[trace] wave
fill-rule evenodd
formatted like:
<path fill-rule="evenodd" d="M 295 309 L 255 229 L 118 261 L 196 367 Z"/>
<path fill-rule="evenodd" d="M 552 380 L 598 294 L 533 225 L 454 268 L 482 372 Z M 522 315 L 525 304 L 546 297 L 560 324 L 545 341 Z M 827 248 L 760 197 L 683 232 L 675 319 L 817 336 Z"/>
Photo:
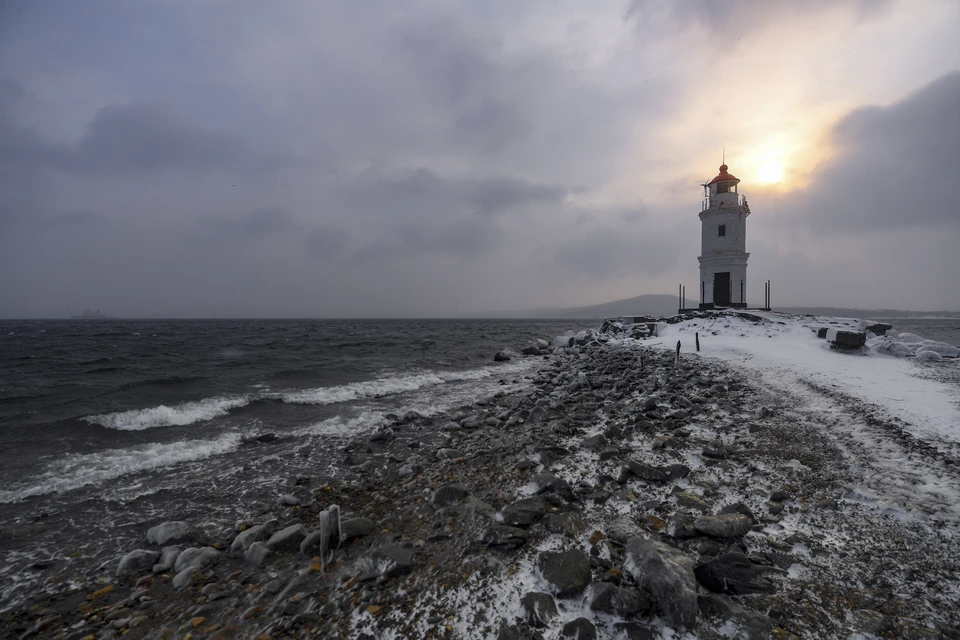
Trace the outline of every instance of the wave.
<path fill-rule="evenodd" d="M 124 431 L 137 431 L 166 426 L 185 426 L 198 422 L 207 421 L 227 414 L 230 410 L 246 406 L 251 401 L 247 396 L 236 398 L 211 398 L 193 402 L 189 402 L 170 407 L 163 405 L 151 408 L 88 416 L 82 418 L 83 421 L 109 428 Z"/>
<path fill-rule="evenodd" d="M 284 393 L 279 396 L 285 403 L 326 405 L 366 398 L 375 398 L 419 390 L 424 387 L 438 385 L 450 382 L 481 380 L 499 374 L 513 373 L 514 369 L 506 367 L 491 367 L 461 371 L 439 372 L 428 372 L 410 375 L 384 378 L 332 387 L 323 387 L 314 389 Z"/>
<path fill-rule="evenodd" d="M 16 502 L 32 496 L 64 492 L 94 484 L 98 484 L 128 474 L 153 470 L 199 460 L 231 452 L 239 446 L 240 436 L 234 433 L 210 440 L 192 440 L 163 444 L 151 444 L 129 449 L 109 450 L 97 453 L 71 455 L 48 466 L 44 472 L 32 479 L 35 483 L 22 489 L 0 490 L 0 503 Z"/>

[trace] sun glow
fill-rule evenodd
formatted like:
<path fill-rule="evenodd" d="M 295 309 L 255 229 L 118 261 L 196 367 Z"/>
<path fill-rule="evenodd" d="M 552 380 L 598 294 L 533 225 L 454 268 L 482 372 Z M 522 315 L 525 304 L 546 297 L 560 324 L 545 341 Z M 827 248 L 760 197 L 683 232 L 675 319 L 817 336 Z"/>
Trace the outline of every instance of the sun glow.
<path fill-rule="evenodd" d="M 758 182 L 762 184 L 769 184 L 780 183 L 783 178 L 783 168 L 782 164 L 776 161 L 767 161 L 759 167 L 757 175 Z"/>

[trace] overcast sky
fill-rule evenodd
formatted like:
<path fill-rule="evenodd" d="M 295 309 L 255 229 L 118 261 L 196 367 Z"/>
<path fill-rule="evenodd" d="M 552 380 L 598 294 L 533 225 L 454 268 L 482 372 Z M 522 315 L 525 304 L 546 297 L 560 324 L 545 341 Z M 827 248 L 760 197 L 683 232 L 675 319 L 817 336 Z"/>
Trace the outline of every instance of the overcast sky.
<path fill-rule="evenodd" d="M 0 0 L 0 317 L 61 316 L 96 308 L 122 316 L 445 316 L 524 308 L 586 305 L 648 293 L 674 293 L 679 282 L 697 291 L 702 183 L 716 175 L 722 151 L 750 202 L 748 300 L 760 304 L 764 280 L 773 280 L 774 303 L 960 310 L 960 4 L 954 0 L 855 1 L 473 0 L 244 1 L 240 0 Z"/>

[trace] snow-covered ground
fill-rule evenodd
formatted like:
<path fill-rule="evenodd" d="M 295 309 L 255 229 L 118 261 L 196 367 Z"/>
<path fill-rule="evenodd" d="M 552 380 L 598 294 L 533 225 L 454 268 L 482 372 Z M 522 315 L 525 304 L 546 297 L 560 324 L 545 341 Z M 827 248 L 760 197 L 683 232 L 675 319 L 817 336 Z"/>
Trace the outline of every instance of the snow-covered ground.
<path fill-rule="evenodd" d="M 906 508 L 922 496 L 922 507 L 960 522 L 960 490 L 955 474 L 941 474 L 943 466 L 960 462 L 960 360 L 947 358 L 933 362 L 915 358 L 893 357 L 883 345 L 900 344 L 897 334 L 887 338 L 872 338 L 861 352 L 847 353 L 831 350 L 828 341 L 818 338 L 816 330 L 821 327 L 857 330 L 859 319 L 801 316 L 773 313 L 749 312 L 763 319 L 760 323 L 736 315 L 720 314 L 659 326 L 658 337 L 646 343 L 673 350 L 681 342 L 681 357 L 713 357 L 755 374 L 759 385 L 780 391 L 794 400 L 797 413 L 860 445 L 879 475 L 875 489 L 886 493 L 875 498 L 893 508 Z M 696 354 L 695 334 L 699 334 L 700 352 Z M 916 338 L 904 333 L 903 338 L 916 342 Z"/>

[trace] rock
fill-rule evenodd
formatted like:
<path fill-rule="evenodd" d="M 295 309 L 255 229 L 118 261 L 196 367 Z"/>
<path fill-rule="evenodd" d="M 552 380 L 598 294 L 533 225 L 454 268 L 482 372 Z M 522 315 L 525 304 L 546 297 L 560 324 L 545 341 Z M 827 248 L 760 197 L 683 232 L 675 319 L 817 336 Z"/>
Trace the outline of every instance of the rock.
<path fill-rule="evenodd" d="M 595 452 L 600 450 L 607 446 L 609 443 L 606 437 L 602 434 L 596 434 L 598 435 L 591 436 L 581 441 L 580 448 Z"/>
<path fill-rule="evenodd" d="M 782 503 L 792 499 L 792 497 L 790 493 L 784 490 L 778 490 L 771 492 L 769 497 L 769 501 Z"/>
<path fill-rule="evenodd" d="M 293 506 L 297 506 L 301 503 L 298 498 L 291 494 L 285 494 L 280 496 L 279 501 L 280 505 Z"/>
<path fill-rule="evenodd" d="M 221 552 L 211 547 L 205 547 L 201 549 L 195 548 L 188 548 L 181 553 L 174 564 L 174 570 L 177 572 L 172 581 L 172 585 L 176 589 L 184 588 L 192 584 L 196 574 L 205 569 L 219 560 Z"/>
<path fill-rule="evenodd" d="M 762 576 L 778 569 L 753 563 L 741 552 L 729 552 L 698 566 L 694 571 L 697 581 L 706 588 L 714 592 L 735 595 L 742 595 L 754 593 L 772 593 L 776 590 L 774 584 Z"/>
<path fill-rule="evenodd" d="M 637 622 L 620 622 L 614 624 L 615 636 L 618 640 L 653 640 L 662 637 L 657 629 Z"/>
<path fill-rule="evenodd" d="M 530 628 L 526 625 L 507 625 L 505 622 L 500 628 L 497 636 L 497 640 L 544 640 L 542 634 Z"/>
<path fill-rule="evenodd" d="M 231 545 L 230 550 L 231 555 L 242 556 L 253 542 L 268 540 L 269 536 L 269 530 L 267 525 L 263 524 L 252 527 L 238 534 Z"/>
<path fill-rule="evenodd" d="M 607 538 L 622 545 L 626 543 L 630 538 L 642 535 L 642 529 L 632 520 L 626 517 L 612 519 L 604 526 L 604 532 Z"/>
<path fill-rule="evenodd" d="M 865 332 L 859 331 L 851 331 L 832 329 L 827 330 L 826 339 L 832 344 L 833 349 L 844 350 L 851 350 L 858 349 L 864 346 L 866 342 L 866 336 Z"/>
<path fill-rule="evenodd" d="M 727 451 L 725 446 L 722 441 L 718 439 L 714 439 L 709 442 L 702 452 L 705 457 L 717 459 L 725 459 L 727 456 Z"/>
<path fill-rule="evenodd" d="M 695 519 L 687 514 L 681 512 L 677 512 L 671 517 L 665 533 L 670 537 L 676 539 L 687 539 L 697 537 L 699 534 L 693 525 Z"/>
<path fill-rule="evenodd" d="M 768 616 L 746 609 L 726 596 L 714 594 L 705 594 L 698 597 L 698 604 L 701 612 L 705 617 L 719 619 L 726 625 L 736 629 L 736 633 L 733 637 L 737 640 L 767 640 L 770 636 L 773 624 Z"/>
<path fill-rule="evenodd" d="M 244 555 L 244 559 L 247 564 L 259 568 L 264 566 L 267 558 L 271 553 L 271 549 L 268 544 L 259 541 L 253 543 L 246 551 Z"/>
<path fill-rule="evenodd" d="M 617 457 L 621 454 L 620 450 L 614 446 L 609 446 L 603 448 L 598 451 L 598 457 L 600 461 L 605 461 Z"/>
<path fill-rule="evenodd" d="M 543 577 L 555 590 L 558 597 L 564 598 L 574 596 L 584 591 L 591 581 L 590 558 L 578 548 L 565 552 L 557 552 L 547 551 L 539 553 L 538 566 Z"/>
<path fill-rule="evenodd" d="M 463 453 L 459 450 L 454 449 L 450 448 L 442 448 L 437 451 L 436 456 L 438 460 L 455 459 L 463 457 Z"/>
<path fill-rule="evenodd" d="M 668 482 L 668 476 L 662 471 L 649 465 L 632 460 L 627 462 L 627 469 L 636 476 L 644 480 L 655 482 Z"/>
<path fill-rule="evenodd" d="M 522 349 L 521 353 L 524 355 L 540 355 L 540 348 L 536 345 L 528 345 Z"/>
<path fill-rule="evenodd" d="M 676 464 L 671 464 L 663 468 L 664 473 L 666 474 L 669 480 L 677 480 L 685 478 L 691 473 L 691 469 L 684 464 L 674 463 Z"/>
<path fill-rule="evenodd" d="M 121 577 L 139 575 L 150 572 L 155 563 L 161 556 L 160 552 L 139 549 L 127 553 L 119 562 L 116 572 L 116 576 Z"/>
<path fill-rule="evenodd" d="M 693 524 L 694 528 L 702 534 L 717 538 L 737 538 L 746 535 L 751 529 L 754 523 L 752 519 L 740 513 L 727 513 L 713 516 L 702 516 L 696 519 Z"/>
<path fill-rule="evenodd" d="M 681 491 L 674 494 L 674 496 L 680 506 L 695 509 L 706 512 L 712 509 L 711 505 L 701 497 L 691 493 Z"/>
<path fill-rule="evenodd" d="M 443 507 L 457 504 L 465 498 L 470 495 L 469 490 L 461 484 L 449 484 L 441 487 L 436 491 L 432 499 L 432 504 Z"/>
<path fill-rule="evenodd" d="M 593 611 L 624 617 L 631 616 L 636 613 L 650 608 L 650 598 L 643 597 L 636 591 L 616 586 L 606 582 L 600 582 L 593 585 L 593 593 L 589 607 Z"/>
<path fill-rule="evenodd" d="M 377 530 L 373 521 L 367 518 L 360 517 L 344 520 L 340 524 L 340 536 L 342 543 L 346 543 L 358 538 L 373 534 Z"/>
<path fill-rule="evenodd" d="M 569 638 L 573 640 L 597 640 L 597 634 L 595 625 L 588 619 L 581 617 L 565 624 L 561 630 L 560 638 Z"/>
<path fill-rule="evenodd" d="M 535 496 L 519 500 L 506 506 L 500 511 L 499 518 L 505 524 L 510 526 L 529 527 L 542 519 L 546 510 L 546 500 L 541 496 Z"/>
<path fill-rule="evenodd" d="M 185 521 L 169 521 L 150 528 L 147 533 L 146 539 L 149 544 L 154 544 L 159 546 L 180 544 L 197 540 L 200 536 L 200 531 Z"/>
<path fill-rule="evenodd" d="M 687 626 L 695 625 L 698 616 L 696 579 L 694 575 L 694 560 L 680 551 L 663 543 L 638 537 L 628 540 L 623 568 L 634 580 L 639 587 L 647 591 L 653 599 L 655 608 L 669 623 Z"/>
<path fill-rule="evenodd" d="M 352 574 L 360 582 L 375 579 L 382 576 L 393 577 L 406 574 L 411 571 L 414 552 L 398 544 L 392 544 L 373 549 L 357 559 L 352 568 Z"/>
<path fill-rule="evenodd" d="M 879 636 L 891 626 L 891 620 L 884 615 L 876 611 L 864 609 L 852 611 L 853 622 L 859 630 L 874 635 Z"/>
<path fill-rule="evenodd" d="M 532 477 L 530 481 L 535 487 L 535 494 L 552 493 L 558 495 L 568 501 L 574 501 L 575 499 L 572 488 L 567 481 L 559 478 L 553 474 L 545 473 L 541 473 Z"/>
<path fill-rule="evenodd" d="M 487 529 L 483 535 L 481 540 L 487 547 L 497 547 L 507 549 L 512 549 L 521 546 L 527 541 L 528 533 L 523 529 L 511 526 L 499 525 L 494 525 Z"/>
<path fill-rule="evenodd" d="M 532 408 L 527 419 L 529 423 L 539 423 L 546 422 L 549 416 L 548 412 L 546 408 L 538 405 Z"/>
<path fill-rule="evenodd" d="M 495 362 L 510 361 L 512 357 L 507 353 L 503 351 L 500 351 L 495 354 L 494 359 Z"/>
<path fill-rule="evenodd" d="M 558 614 L 557 608 L 553 598 L 550 594 L 539 592 L 530 592 L 521 598 L 520 602 L 522 614 L 524 621 L 532 627 L 541 628 L 546 627 Z"/>
<path fill-rule="evenodd" d="M 759 522 L 748 506 L 743 503 L 735 503 L 723 507 L 718 513 L 723 514 L 738 513 L 747 516 L 751 520 L 753 524 L 757 524 Z"/>
<path fill-rule="evenodd" d="M 173 567 L 176 560 L 182 551 L 181 547 L 177 546 L 167 546 L 162 549 L 159 558 L 152 568 L 152 573 L 161 573 L 169 570 Z"/>
<path fill-rule="evenodd" d="M 302 543 L 308 534 L 307 530 L 303 524 L 296 524 L 285 528 L 282 530 L 273 534 L 265 544 L 271 551 L 282 551 L 295 552 L 299 550 Z"/>
<path fill-rule="evenodd" d="M 547 514 L 545 522 L 545 526 L 550 533 L 560 534 L 570 538 L 576 538 L 582 532 L 583 528 L 582 522 L 571 514 L 567 513 L 561 514 Z"/>
<path fill-rule="evenodd" d="M 395 430 L 389 427 L 385 427 L 378 430 L 369 438 L 369 442 L 373 443 L 390 442 L 395 438 Z M 282 497 L 282 504 L 294 504 L 292 503 L 283 501 L 287 496 Z M 298 502 L 295 504 L 299 504 L 299 500 Z"/>
<path fill-rule="evenodd" d="M 885 335 L 887 331 L 893 328 L 892 325 L 884 323 L 876 323 L 865 326 L 865 329 L 879 336 Z"/>

